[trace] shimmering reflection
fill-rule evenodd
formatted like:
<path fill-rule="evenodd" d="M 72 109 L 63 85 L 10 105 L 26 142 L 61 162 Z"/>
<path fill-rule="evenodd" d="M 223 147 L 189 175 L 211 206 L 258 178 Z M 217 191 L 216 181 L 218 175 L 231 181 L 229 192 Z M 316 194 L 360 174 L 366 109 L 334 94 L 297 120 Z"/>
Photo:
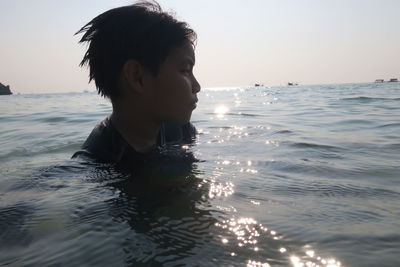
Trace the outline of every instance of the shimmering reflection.
<path fill-rule="evenodd" d="M 269 267 L 271 266 L 267 263 L 264 263 L 262 262 L 249 260 L 247 264 L 247 267 Z"/>
<path fill-rule="evenodd" d="M 215 177 L 214 177 L 209 180 L 205 180 L 198 186 L 201 187 L 205 184 L 208 184 L 209 190 L 209 191 L 208 195 L 210 199 L 223 196 L 223 197 L 227 197 L 233 194 L 234 192 L 234 184 L 231 182 L 217 182 Z"/>
<path fill-rule="evenodd" d="M 316 267 L 320 266 L 333 267 L 340 267 L 341 263 L 340 262 L 335 260 L 336 259 L 325 259 L 320 257 L 316 257 L 308 255 L 306 255 L 310 257 L 305 257 L 301 258 L 297 256 L 294 255 L 290 257 L 291 264 L 295 267 Z"/>
<path fill-rule="evenodd" d="M 279 142 L 274 140 L 266 140 L 265 144 L 268 145 L 270 145 L 278 147 L 279 146 Z"/>
<path fill-rule="evenodd" d="M 258 222 L 254 218 L 248 217 L 243 217 L 239 218 L 233 217 L 230 219 L 215 223 L 216 226 L 221 228 L 229 233 L 233 233 L 232 237 L 223 236 L 220 242 L 224 245 L 230 244 L 233 251 L 229 254 L 232 256 L 238 256 L 242 254 L 246 254 L 250 251 L 258 258 L 263 258 L 263 255 L 271 253 L 271 250 L 277 249 L 277 253 L 283 254 L 288 263 L 296 267 L 309 267 L 316 266 L 337 267 L 341 266 L 341 263 L 333 258 L 328 259 L 317 255 L 315 251 L 309 246 L 305 246 L 305 249 L 302 254 L 289 252 L 287 248 L 278 245 L 278 248 L 269 242 L 265 242 L 267 237 L 271 241 L 280 243 L 284 242 L 281 235 Z M 266 260 L 255 260 L 249 259 L 246 266 L 271 266 Z M 262 253 L 259 256 L 258 253 Z"/>
<path fill-rule="evenodd" d="M 238 139 L 242 139 L 261 134 L 265 134 L 266 132 L 271 130 L 272 127 L 260 125 L 252 126 L 230 125 L 232 126 L 216 127 L 209 127 L 212 129 L 218 129 L 213 131 L 207 131 L 203 129 L 198 130 L 200 135 L 210 135 L 212 138 L 206 142 L 209 144 L 214 143 L 225 143 L 229 141 L 234 142 L 238 140 Z M 266 140 L 264 144 L 271 145 L 277 147 L 279 146 L 279 141 L 275 140 Z M 225 112 L 217 118 L 224 118 Z M 240 112 L 237 114 L 241 114 Z M 270 133 L 273 134 L 275 133 Z"/>
<path fill-rule="evenodd" d="M 268 232 L 268 228 L 265 227 L 257 223 L 257 221 L 252 218 L 248 218 L 244 217 L 239 219 L 233 218 L 214 224 L 217 226 L 227 230 L 235 235 L 236 239 L 231 242 L 237 242 L 237 246 L 242 247 L 248 247 L 254 251 L 258 251 L 259 247 L 257 246 L 258 240 L 261 234 L 261 233 L 268 234 L 275 237 L 276 233 L 273 231 Z"/>
<path fill-rule="evenodd" d="M 214 114 L 218 115 L 217 116 L 217 118 L 224 118 L 225 114 L 229 111 L 229 108 L 227 106 L 223 105 L 219 105 L 219 107 L 218 105 L 214 111 Z"/>

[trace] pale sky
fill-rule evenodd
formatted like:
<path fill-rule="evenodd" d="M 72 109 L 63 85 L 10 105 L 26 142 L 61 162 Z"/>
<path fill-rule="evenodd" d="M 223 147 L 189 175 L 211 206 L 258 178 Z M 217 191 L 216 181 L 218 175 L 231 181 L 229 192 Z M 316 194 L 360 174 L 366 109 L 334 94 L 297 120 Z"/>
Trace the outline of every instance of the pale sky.
<path fill-rule="evenodd" d="M 303 84 L 369 82 L 379 79 L 400 78 L 400 0 L 394 0 L 240 0 L 158 0 L 162 7 L 168 11 L 173 10 L 178 18 L 188 22 L 198 35 L 195 74 L 203 88 L 212 87 L 247 86 L 259 82 L 268 85 L 280 85 L 291 81 Z M 74 36 L 75 32 L 97 15 L 109 9 L 135 2 L 123 0 L 72 0 L 66 1 L 44 0 L 0 0 L 0 83 L 9 84 L 15 93 L 37 93 L 94 90 L 94 85 L 88 83 L 88 70 L 78 66 L 86 47 L 78 44 L 79 36 Z"/>

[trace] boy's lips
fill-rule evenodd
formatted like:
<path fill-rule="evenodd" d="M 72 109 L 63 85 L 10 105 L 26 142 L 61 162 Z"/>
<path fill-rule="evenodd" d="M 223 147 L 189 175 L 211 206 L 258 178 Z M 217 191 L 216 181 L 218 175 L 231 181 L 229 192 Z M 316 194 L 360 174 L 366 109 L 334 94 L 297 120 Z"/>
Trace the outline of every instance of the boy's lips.
<path fill-rule="evenodd" d="M 197 99 L 195 100 L 190 103 L 190 107 L 193 109 L 194 109 L 198 106 L 197 105 L 198 100 Z"/>

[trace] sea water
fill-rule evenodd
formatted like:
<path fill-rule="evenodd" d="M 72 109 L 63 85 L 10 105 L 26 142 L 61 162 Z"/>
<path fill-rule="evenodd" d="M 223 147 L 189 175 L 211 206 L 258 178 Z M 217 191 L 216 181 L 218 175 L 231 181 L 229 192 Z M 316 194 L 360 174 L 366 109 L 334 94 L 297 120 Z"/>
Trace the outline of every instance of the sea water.
<path fill-rule="evenodd" d="M 354 84 L 203 89 L 199 96 L 198 108 L 193 112 L 192 121 L 199 131 L 195 144 L 182 147 L 198 159 L 188 171 L 171 178 L 161 175 L 156 179 L 176 179 L 173 185 L 144 187 L 106 164 L 99 164 L 70 159 L 71 155 L 78 150 L 94 126 L 111 112 L 111 104 L 94 93 L 26 94 L 0 97 L 0 265 L 67 266 L 158 266 L 400 266 L 400 83 Z"/>

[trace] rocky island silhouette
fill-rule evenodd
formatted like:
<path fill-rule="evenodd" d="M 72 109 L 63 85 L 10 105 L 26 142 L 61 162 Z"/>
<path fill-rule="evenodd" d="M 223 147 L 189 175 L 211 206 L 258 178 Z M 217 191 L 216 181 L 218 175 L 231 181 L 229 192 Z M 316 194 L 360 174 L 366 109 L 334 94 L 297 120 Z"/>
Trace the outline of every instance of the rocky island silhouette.
<path fill-rule="evenodd" d="M 10 89 L 10 86 L 8 85 L 6 86 L 1 83 L 0 84 L 0 95 L 11 95 L 12 93 Z"/>

